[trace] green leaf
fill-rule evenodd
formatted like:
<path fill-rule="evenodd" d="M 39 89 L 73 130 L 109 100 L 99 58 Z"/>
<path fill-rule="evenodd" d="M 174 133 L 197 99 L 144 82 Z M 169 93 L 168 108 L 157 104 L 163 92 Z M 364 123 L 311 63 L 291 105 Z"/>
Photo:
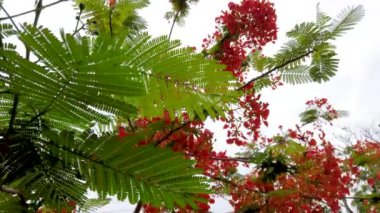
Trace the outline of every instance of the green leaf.
<path fill-rule="evenodd" d="M 329 28 L 330 33 L 329 38 L 334 39 L 340 36 L 346 31 L 353 29 L 353 26 L 357 24 L 364 16 L 365 14 L 364 7 L 361 5 L 358 6 L 348 7 L 341 12 L 332 22 Z"/>
<path fill-rule="evenodd" d="M 213 60 L 205 59 L 203 55 L 193 53 L 191 49 L 187 48 L 178 48 L 181 42 L 177 41 L 169 41 L 166 36 L 159 37 L 145 42 L 147 39 L 147 35 L 143 35 L 126 44 L 125 48 L 129 50 L 127 57 L 134 59 L 127 61 L 125 66 L 136 68 L 143 76 L 143 81 L 146 91 L 146 96 L 135 97 L 125 99 L 139 106 L 139 111 L 142 116 L 153 117 L 151 116 L 161 115 L 164 110 L 168 111 L 173 118 L 175 115 L 180 116 L 184 110 L 192 117 L 196 115 L 203 119 L 205 118 L 204 111 L 209 115 L 213 117 L 217 116 L 223 116 L 228 107 L 227 103 L 234 102 L 241 92 L 232 90 L 237 84 L 230 72 L 225 72 L 224 67 Z"/>
<path fill-rule="evenodd" d="M 47 154 L 51 155 L 59 159 L 68 168 L 75 167 L 79 172 L 81 177 L 85 179 L 91 190 L 97 191 L 102 199 L 108 195 L 115 195 L 120 199 L 128 198 L 131 203 L 135 203 L 139 200 L 145 203 L 149 203 L 158 206 L 163 202 L 170 202 L 164 205 L 173 206 L 174 202 L 180 204 L 190 204 L 191 202 L 198 201 L 197 194 L 202 193 L 209 193 L 208 185 L 205 178 L 201 177 L 201 171 L 197 169 L 193 168 L 193 161 L 185 160 L 183 156 L 168 149 L 163 149 L 157 148 L 152 145 L 147 145 L 140 147 L 135 146 L 142 139 L 146 137 L 145 131 L 137 133 L 123 139 L 107 134 L 101 137 L 98 137 L 90 133 L 83 134 L 80 138 L 74 138 L 73 134 L 69 132 L 62 132 L 58 134 L 48 130 L 44 135 L 51 140 L 41 143 L 41 149 L 46 150 Z"/>
<path fill-rule="evenodd" d="M 90 123 L 95 120 L 101 123 L 109 123 L 114 115 L 133 114 L 137 112 L 136 107 L 121 100 L 122 96 L 136 96 L 144 94 L 143 85 L 138 74 L 129 68 L 122 66 L 125 57 L 119 43 L 123 42 L 123 38 L 119 39 L 99 36 L 95 39 L 85 37 L 78 39 L 70 35 L 62 35 L 62 42 L 46 29 L 39 29 L 29 26 L 25 26 L 20 38 L 31 51 L 40 59 L 40 63 L 34 63 L 25 59 L 15 52 L 4 50 L 7 60 L 0 63 L 4 67 L 4 71 L 11 77 L 11 91 L 20 94 L 20 103 L 25 104 L 36 113 L 30 117 L 31 121 L 44 116 L 48 122 L 58 127 L 69 128 L 73 126 L 84 129 L 88 128 Z"/>
<path fill-rule="evenodd" d="M 305 111 L 300 114 L 301 121 L 304 125 L 307 124 L 311 123 L 317 120 L 318 118 L 318 111 L 315 109 L 311 109 L 306 111 Z"/>
<path fill-rule="evenodd" d="M 81 207 L 79 211 L 82 212 L 93 212 L 97 209 L 102 207 L 108 204 L 112 200 L 108 198 L 109 199 L 88 199 Z"/>
<path fill-rule="evenodd" d="M 84 4 L 85 8 L 83 12 L 83 18 L 87 21 L 89 28 L 90 33 L 95 34 L 102 34 L 100 35 L 110 34 L 110 24 L 111 22 L 113 35 L 118 35 L 122 33 L 126 33 L 130 35 L 135 35 L 142 31 L 146 29 L 146 21 L 142 17 L 138 15 L 137 10 L 145 7 L 149 4 L 149 0 L 135 0 L 131 1 L 127 0 L 118 0 L 115 7 L 112 8 L 105 4 L 103 0 L 75 0 L 75 1 L 79 9 L 79 4 Z"/>
<path fill-rule="evenodd" d="M 315 81 L 319 83 L 323 81 L 327 81 L 337 73 L 338 67 L 339 59 L 335 58 L 336 54 L 333 46 L 329 44 L 325 43 L 320 45 L 319 45 L 314 52 L 312 56 L 312 60 L 311 67 L 309 71 L 310 77 Z"/>
<path fill-rule="evenodd" d="M 332 17 L 330 17 L 325 13 L 320 10 L 319 4 L 318 2 L 317 7 L 316 20 L 316 24 L 321 32 L 321 30 L 325 30 L 329 25 L 328 23 L 330 22 L 331 18 Z"/>
<path fill-rule="evenodd" d="M 296 192 L 295 190 L 281 189 L 277 190 L 271 191 L 268 193 L 267 194 L 269 197 L 282 198 L 286 197 L 294 193 L 295 192 Z"/>
<path fill-rule="evenodd" d="M 310 68 L 309 66 L 302 65 L 289 69 L 285 69 L 285 70 L 281 72 L 281 78 L 285 83 L 294 84 L 292 85 L 298 84 L 302 84 L 306 83 L 313 82 L 313 80 L 310 75 L 309 72 Z"/>

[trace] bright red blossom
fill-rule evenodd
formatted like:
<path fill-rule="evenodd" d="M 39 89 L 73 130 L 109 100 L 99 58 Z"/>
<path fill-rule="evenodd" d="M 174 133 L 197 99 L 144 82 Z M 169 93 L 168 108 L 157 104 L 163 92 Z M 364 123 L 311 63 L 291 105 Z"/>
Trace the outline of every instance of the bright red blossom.
<path fill-rule="evenodd" d="M 276 16 L 273 4 L 265 0 L 242 0 L 241 4 L 229 3 L 229 11 L 224 11 L 221 16 L 216 18 L 216 22 L 218 25 L 217 30 L 213 35 L 203 40 L 203 44 L 204 52 L 219 60 L 221 63 L 227 65 L 226 70 L 231 71 L 240 81 L 244 81 L 242 75 L 246 68 L 245 62 L 248 59 L 247 54 L 260 50 L 264 45 L 277 39 L 277 33 Z M 205 49 L 208 48 L 214 43 L 216 43 L 214 47 L 210 48 L 211 52 Z"/>

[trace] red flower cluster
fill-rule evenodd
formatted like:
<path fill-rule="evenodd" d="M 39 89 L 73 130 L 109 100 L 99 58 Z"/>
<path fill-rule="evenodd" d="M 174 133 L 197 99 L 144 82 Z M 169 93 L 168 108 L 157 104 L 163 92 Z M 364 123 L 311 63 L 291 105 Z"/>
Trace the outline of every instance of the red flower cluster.
<path fill-rule="evenodd" d="M 242 46 L 250 48 L 254 47 L 259 48 L 263 46 L 267 43 L 273 41 L 277 39 L 277 31 L 276 20 L 277 18 L 273 4 L 268 1 L 264 0 L 244 0 L 239 4 L 237 4 L 230 2 L 228 6 L 230 11 L 223 12 L 223 15 L 217 18 L 216 21 L 219 24 L 226 26 L 231 37 L 239 36 Z"/>
<path fill-rule="evenodd" d="M 205 175 L 212 178 L 216 178 L 229 175 L 236 172 L 239 164 L 235 161 L 228 161 L 228 158 L 225 152 L 217 152 L 213 151 L 213 143 L 212 145 L 213 134 L 208 130 L 204 128 L 204 123 L 199 121 L 189 121 L 187 114 L 183 114 L 182 119 L 175 117 L 177 118 L 171 119 L 167 111 L 165 111 L 162 117 L 155 117 L 151 119 L 145 118 L 139 118 L 133 123 L 135 124 L 134 131 L 149 128 L 149 125 L 158 122 L 162 122 L 163 128 L 155 133 L 153 136 L 148 136 L 143 140 L 139 142 L 139 145 L 144 145 L 150 143 L 154 143 L 159 145 L 159 147 L 169 147 L 174 151 L 183 153 L 188 158 L 196 159 L 195 167 L 203 169 Z M 118 135 L 122 138 L 130 136 L 134 134 L 134 132 L 128 132 L 125 127 L 120 126 Z M 148 204 L 144 206 L 144 212 L 160 212 L 160 208 L 153 207 Z M 200 210 L 199 212 L 206 212 L 210 207 L 208 203 L 197 203 Z M 186 208 L 178 208 L 178 212 L 191 212 L 191 207 Z M 207 199 L 209 204 L 215 201 L 208 195 L 199 195 Z M 220 159 L 227 159 L 221 161 Z"/>
<path fill-rule="evenodd" d="M 116 4 L 116 0 L 108 0 L 108 3 L 109 7 L 114 8 Z"/>
<path fill-rule="evenodd" d="M 253 52 L 257 49 L 261 49 L 266 43 L 273 41 L 277 39 L 277 35 L 276 16 L 273 4 L 265 0 L 244 0 L 239 4 L 229 3 L 229 11 L 224 11 L 220 17 L 216 18 L 216 22 L 219 26 L 219 30 L 215 32 L 213 36 L 206 39 L 204 39 L 202 47 L 206 49 L 213 43 L 216 42 L 216 44 L 209 53 L 223 64 L 227 65 L 226 70 L 230 71 L 241 80 L 243 80 L 241 76 L 244 70 L 244 67 L 243 63 L 247 60 L 247 52 Z"/>
<path fill-rule="evenodd" d="M 359 197 L 366 197 L 370 199 L 365 199 L 355 200 L 356 205 L 362 205 L 364 209 L 361 210 L 368 212 L 377 212 L 376 209 L 378 209 L 380 205 L 379 201 L 380 173 L 380 143 L 377 141 L 358 141 L 349 149 L 351 157 L 346 160 L 346 166 L 350 169 L 353 178 L 355 182 L 359 187 L 353 189 Z M 366 187 L 362 186 L 366 185 Z M 371 199 L 371 197 L 375 197 Z"/>
<path fill-rule="evenodd" d="M 276 174 L 274 179 L 264 178 L 269 173 L 262 169 L 266 168 L 259 164 L 253 172 L 241 181 L 231 185 L 231 192 L 232 198 L 230 202 L 234 207 L 236 212 L 243 210 L 260 210 L 260 212 L 266 212 L 270 211 L 279 212 L 323 212 L 324 207 L 322 203 L 326 203 L 333 212 L 340 212 L 339 200 L 349 194 L 348 185 L 352 179 L 348 175 L 343 173 L 340 167 L 341 160 L 335 156 L 333 147 L 330 143 L 325 143 L 321 146 L 306 146 L 303 154 L 302 149 L 292 151 L 286 154 L 287 161 L 283 161 L 288 169 Z M 273 158 L 273 162 L 283 157 L 282 152 L 287 149 L 285 144 L 280 144 L 277 153 L 274 148 L 270 153 Z M 290 168 L 293 168 L 292 172 Z"/>
<path fill-rule="evenodd" d="M 246 94 L 239 102 L 239 110 L 241 110 L 242 116 L 236 119 L 235 111 L 231 110 L 228 115 L 226 119 L 221 120 L 225 122 L 224 129 L 227 129 L 227 144 L 235 144 L 239 146 L 245 145 L 257 141 L 260 135 L 260 128 L 263 123 L 266 127 L 268 124 L 267 119 L 269 115 L 268 103 L 264 103 L 260 101 L 260 95 Z M 245 133 L 243 130 L 243 126 L 246 131 Z"/>

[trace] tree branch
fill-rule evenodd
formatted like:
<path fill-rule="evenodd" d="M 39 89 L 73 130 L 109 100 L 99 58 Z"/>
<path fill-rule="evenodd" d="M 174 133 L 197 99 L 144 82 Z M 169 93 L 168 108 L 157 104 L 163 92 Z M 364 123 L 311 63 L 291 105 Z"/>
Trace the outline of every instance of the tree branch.
<path fill-rule="evenodd" d="M 7 16 L 6 20 L 7 19 L 11 19 L 10 20 L 12 24 L 16 29 L 19 33 L 20 31 L 13 19 L 12 16 L 10 16 L 6 9 L 0 4 L 0 8 L 4 11 Z M 2 20 L 1 18 L 0 21 Z"/>
<path fill-rule="evenodd" d="M 43 6 L 42 3 L 43 0 L 38 0 L 37 4 L 36 5 L 35 14 L 34 23 L 33 21 L 33 26 L 36 27 L 38 23 L 38 22 L 42 9 Z M 25 57 L 28 61 L 30 57 L 30 49 L 25 45 L 26 51 L 26 55 Z"/>
<path fill-rule="evenodd" d="M 132 132 L 135 132 L 135 128 L 134 128 L 130 118 L 128 116 L 127 121 L 128 119 L 128 124 Z"/>
<path fill-rule="evenodd" d="M 253 158 L 249 157 L 224 157 L 226 158 L 220 157 L 210 157 L 209 159 L 221 161 L 236 161 L 246 163 L 250 163 L 250 160 Z"/>
<path fill-rule="evenodd" d="M 14 123 L 17 113 L 17 109 L 19 101 L 19 97 L 18 94 L 14 94 L 13 107 L 12 105 L 11 115 L 9 123 L 9 126 L 7 132 L 5 136 L 5 138 L 8 138 L 9 134 L 10 134 L 13 132 L 14 128 L 13 125 L 14 127 Z"/>
<path fill-rule="evenodd" d="M 171 26 L 171 27 L 170 31 L 168 35 L 168 39 L 170 39 L 171 36 L 173 31 L 174 26 L 179 16 L 180 11 L 177 11 L 174 17 L 173 22 Z"/>
<path fill-rule="evenodd" d="M 36 11 L 38 9 L 35 9 L 27 11 L 21 13 L 10 16 L 4 17 L 0 17 L 0 21 L 3 20 L 10 19 L 25 15 Z M 46 5 L 41 7 L 39 10 L 41 10 L 55 5 L 62 2 L 69 1 L 67 0 L 58 0 L 58 1 L 50 3 L 51 4 L 46 4 Z"/>
<path fill-rule="evenodd" d="M 184 123 L 176 128 L 170 130 L 168 134 L 167 134 L 162 138 L 158 141 L 156 143 L 154 146 L 158 146 L 159 145 L 164 141 L 167 139 L 173 134 L 179 130 L 183 128 L 189 124 L 190 124 L 190 121 L 188 121 Z"/>
<path fill-rule="evenodd" d="M 343 198 L 342 200 L 346 210 L 347 210 L 348 213 L 353 213 L 353 212 L 349 206 L 347 202 L 346 198 Z"/>
<path fill-rule="evenodd" d="M 79 6 L 80 11 L 79 12 L 78 16 L 76 16 L 77 21 L 76 24 L 73 34 L 74 36 L 78 31 L 79 33 L 79 30 L 83 28 L 84 24 L 81 28 L 78 29 L 80 20 L 81 18 L 81 16 L 85 7 L 83 3 L 80 3 Z"/>
<path fill-rule="evenodd" d="M 110 9 L 109 18 L 109 26 L 111 38 L 113 35 L 112 20 L 113 9 L 113 8 Z"/>
<path fill-rule="evenodd" d="M 132 212 L 135 213 L 139 213 L 142 207 L 142 203 L 141 200 L 139 201 L 138 202 L 136 206 L 134 211 Z"/>
<path fill-rule="evenodd" d="M 314 49 L 307 51 L 306 53 L 295 58 L 291 60 L 285 62 L 281 64 L 274 67 L 266 72 L 265 72 L 258 76 L 250 80 L 236 90 L 242 90 L 249 85 L 254 82 L 258 80 L 267 76 L 277 70 L 284 67 L 289 64 L 309 55 L 314 52 Z"/>
<path fill-rule="evenodd" d="M 18 190 L 14 189 L 4 185 L 1 185 L 0 187 L 0 191 L 14 195 L 18 196 L 20 200 L 20 202 L 23 207 L 27 207 L 28 206 L 24 195 Z"/>

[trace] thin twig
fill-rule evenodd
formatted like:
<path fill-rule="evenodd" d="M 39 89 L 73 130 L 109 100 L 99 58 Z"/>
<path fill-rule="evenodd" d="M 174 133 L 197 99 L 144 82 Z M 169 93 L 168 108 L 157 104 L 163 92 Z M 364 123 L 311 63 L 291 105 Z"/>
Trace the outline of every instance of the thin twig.
<path fill-rule="evenodd" d="M 41 116 L 45 114 L 50 110 L 46 109 L 38 113 L 33 117 L 32 117 L 28 123 L 26 124 L 28 125 L 32 123 Z"/>
<path fill-rule="evenodd" d="M 252 158 L 250 157 L 210 157 L 209 159 L 221 161 L 236 161 L 241 162 L 248 163 L 250 162 Z"/>
<path fill-rule="evenodd" d="M 82 3 L 80 3 L 79 8 L 80 10 L 78 16 L 76 16 L 77 21 L 76 24 L 73 34 L 74 35 L 78 32 L 79 32 L 80 29 L 83 29 L 84 25 L 82 25 L 82 27 L 78 29 L 79 23 L 81 19 L 81 16 L 83 12 L 84 8 L 84 4 Z"/>
<path fill-rule="evenodd" d="M 74 36 L 76 34 L 81 30 L 86 28 L 84 27 L 86 26 L 84 23 L 83 25 L 74 31 L 72 35 Z"/>
<path fill-rule="evenodd" d="M 36 11 L 36 9 L 34 9 L 32 10 L 26 11 L 21 13 L 5 17 L 0 17 L 0 21 L 3 20 L 14 18 L 28 14 Z M 55 5 L 62 2 L 69 1 L 67 0 L 58 0 L 58 1 L 48 4 L 47 4 L 41 8 L 40 8 L 41 10 Z"/>
<path fill-rule="evenodd" d="M 138 202 L 136 206 L 134 211 L 132 212 L 135 213 L 139 213 L 142 207 L 142 203 L 141 200 L 139 201 Z"/>
<path fill-rule="evenodd" d="M 5 138 L 8 138 L 9 134 L 13 133 L 14 128 L 14 124 L 17 113 L 17 109 L 19 101 L 19 97 L 18 94 L 14 94 L 13 107 L 12 105 L 11 115 L 9 123 L 9 126 L 7 132 L 5 136 Z"/>
<path fill-rule="evenodd" d="M 190 124 L 189 120 L 188 122 L 186 122 L 176 128 L 170 130 L 168 134 L 167 134 L 162 138 L 158 141 L 156 143 L 154 146 L 158 146 L 159 145 L 167 139 L 173 134 L 179 130 L 183 128 L 189 124 Z"/>
<path fill-rule="evenodd" d="M 110 9 L 109 18 L 109 26 L 111 38 L 113 35 L 112 20 L 113 9 L 113 8 Z"/>
<path fill-rule="evenodd" d="M 4 11 L 7 16 L 7 19 L 10 19 L 11 22 L 18 32 L 20 32 L 19 28 L 18 27 L 14 21 L 12 17 L 13 16 L 10 16 L 6 9 L 0 4 L 1 9 Z M 2 20 L 1 18 L 0 21 Z"/>
<path fill-rule="evenodd" d="M 38 0 L 37 5 L 36 3 L 35 16 L 33 24 L 34 27 L 37 27 L 38 22 L 42 9 L 43 6 L 42 3 L 43 0 Z M 30 57 L 30 49 L 25 45 L 26 51 L 26 55 L 25 57 L 28 61 Z"/>
<path fill-rule="evenodd" d="M 242 90 L 249 85 L 254 82 L 258 80 L 267 76 L 275 71 L 284 67 L 289 64 L 305 57 L 314 52 L 314 49 L 307 51 L 306 53 L 295 58 L 291 60 L 287 61 L 282 64 L 278 65 L 264 73 L 250 80 L 236 90 Z"/>
<path fill-rule="evenodd" d="M 39 18 L 42 10 L 43 4 L 42 6 L 43 0 L 39 0 L 36 5 L 35 14 L 35 18 L 33 24 L 34 27 L 36 27 L 38 23 Z"/>
<path fill-rule="evenodd" d="M 27 207 L 28 206 L 24 195 L 18 190 L 9 187 L 4 185 L 1 185 L 0 190 L 0 191 L 14 195 L 17 195 L 15 196 L 19 197 L 21 205 L 24 207 Z M 24 213 L 24 210 L 23 211 Z"/>
<path fill-rule="evenodd" d="M 348 213 L 353 213 L 353 212 L 349 206 L 347 202 L 347 200 L 348 199 L 344 198 L 342 200 L 345 207 Z"/>
<path fill-rule="evenodd" d="M 170 31 L 168 35 L 168 39 L 170 39 L 171 36 L 173 31 L 174 26 L 179 16 L 180 11 L 177 11 L 174 17 L 173 22 L 171 26 L 171 27 Z"/>
<path fill-rule="evenodd" d="M 238 186 L 236 183 L 228 179 L 221 177 L 215 177 L 207 175 L 205 175 L 217 181 L 220 181 L 231 185 L 235 187 Z"/>
<path fill-rule="evenodd" d="M 128 120 L 128 124 L 132 132 L 135 132 L 135 130 L 129 117 L 126 119 Z"/>

